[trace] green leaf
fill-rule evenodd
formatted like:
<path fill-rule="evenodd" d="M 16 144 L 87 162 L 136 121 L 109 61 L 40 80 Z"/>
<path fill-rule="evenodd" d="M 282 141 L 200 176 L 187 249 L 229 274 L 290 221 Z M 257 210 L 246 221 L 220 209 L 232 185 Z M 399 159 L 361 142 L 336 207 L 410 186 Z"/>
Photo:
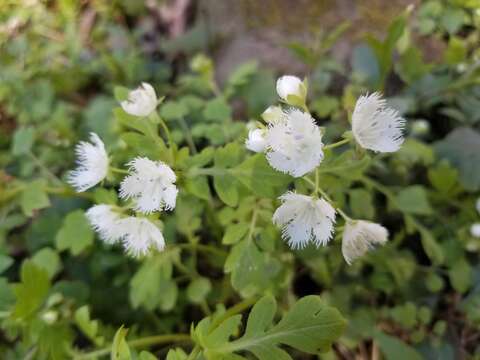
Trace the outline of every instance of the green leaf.
<path fill-rule="evenodd" d="M 167 355 L 166 360 L 187 360 L 187 354 L 181 348 L 177 348 L 175 349 L 170 349 Z"/>
<path fill-rule="evenodd" d="M 47 271 L 50 279 L 54 277 L 61 269 L 61 265 L 60 258 L 57 252 L 50 248 L 46 247 L 37 252 L 32 258 L 32 261 L 37 265 Z"/>
<path fill-rule="evenodd" d="M 230 317 L 205 339 L 202 345 L 205 349 L 206 357 L 214 359 L 240 351 L 246 351 L 251 353 L 260 360 L 282 359 L 292 359 L 279 345 L 286 345 L 300 351 L 312 354 L 328 351 L 332 344 L 342 333 L 347 323 L 337 310 L 324 304 L 318 296 L 307 296 L 296 302 L 277 324 L 272 326 L 273 319 L 276 312 L 276 301 L 271 295 L 267 295 L 258 301 L 252 309 L 248 318 L 245 333 L 241 338 L 230 342 L 228 340 L 234 333 L 239 324 L 240 317 Z M 209 338 L 216 333 L 214 339 Z"/>
<path fill-rule="evenodd" d="M 193 303 L 199 304 L 199 303 L 203 302 L 210 291 L 212 287 L 209 278 L 200 277 L 195 279 L 188 285 L 187 290 L 187 296 L 189 300 Z"/>
<path fill-rule="evenodd" d="M 29 153 L 32 147 L 34 142 L 35 130 L 33 127 L 22 127 L 15 131 L 13 138 L 12 147 L 12 154 L 15 156 L 23 155 Z"/>
<path fill-rule="evenodd" d="M 457 182 L 458 178 L 458 171 L 450 166 L 447 162 L 442 162 L 434 168 L 429 169 L 428 174 L 429 181 L 431 182 L 435 189 L 442 193 L 447 194 L 453 189 Z"/>
<path fill-rule="evenodd" d="M 208 180 L 206 176 L 195 176 L 197 177 L 187 178 L 185 182 L 185 189 L 190 193 L 195 196 L 199 198 L 207 201 L 211 200 L 211 194 L 210 187 L 208 183 Z"/>
<path fill-rule="evenodd" d="M 45 191 L 46 183 L 44 179 L 39 179 L 25 185 L 25 187 L 21 194 L 20 203 L 23 213 L 28 216 L 32 216 L 34 210 L 38 210 L 50 206 L 50 202 L 48 197 Z"/>
<path fill-rule="evenodd" d="M 10 311 L 12 307 L 15 303 L 15 295 L 12 288 L 8 282 L 6 278 L 0 277 L 0 311 Z"/>
<path fill-rule="evenodd" d="M 121 102 L 128 99 L 128 94 L 129 96 L 130 89 L 127 88 L 122 86 L 115 86 L 114 89 L 114 96 L 116 101 Z"/>
<path fill-rule="evenodd" d="M 74 318 L 76 324 L 84 334 L 98 346 L 101 346 L 104 342 L 104 338 L 97 335 L 99 322 L 96 320 L 92 320 L 90 316 L 90 312 L 88 306 L 86 305 L 79 308 L 75 311 Z"/>
<path fill-rule="evenodd" d="M 459 179 L 465 189 L 472 191 L 476 191 L 480 189 L 480 167 L 471 165 L 480 163 L 480 134 L 474 129 L 467 127 L 459 127 L 454 130 L 443 140 L 436 144 L 436 150 L 440 158 L 447 159 L 453 167 L 459 171 Z"/>
<path fill-rule="evenodd" d="M 71 212 L 66 216 L 62 225 L 56 236 L 56 245 L 57 249 L 62 250 L 68 249 L 73 255 L 78 255 L 83 252 L 86 248 L 93 244 L 94 234 L 92 229 L 83 211 L 84 210 L 76 210 Z"/>
<path fill-rule="evenodd" d="M 0 274 L 4 272 L 6 270 L 13 264 L 14 260 L 10 257 L 6 255 L 2 254 L 0 254 Z"/>
<path fill-rule="evenodd" d="M 156 356 L 155 356 L 151 353 L 146 351 L 142 351 L 139 355 L 139 360 L 158 360 Z M 167 360 L 168 360 L 168 354 L 167 356 Z M 175 360 L 175 358 L 173 359 Z"/>
<path fill-rule="evenodd" d="M 233 174 L 236 179 L 257 195 L 269 197 L 274 197 L 276 193 L 276 188 L 285 187 L 292 179 L 291 177 L 274 170 L 268 163 L 263 154 L 256 154 L 248 158 L 242 163 L 231 170 L 231 174 Z"/>
<path fill-rule="evenodd" d="M 426 191 L 424 187 L 419 185 L 414 185 L 405 188 L 396 195 L 395 203 L 399 210 L 407 214 L 428 215 L 432 214 L 432 209 L 428 200 Z"/>
<path fill-rule="evenodd" d="M 234 207 L 238 204 L 239 197 L 238 190 L 236 186 L 236 181 L 234 177 L 230 175 L 226 174 L 227 175 L 218 175 L 214 177 L 214 187 L 217 194 L 222 201 L 229 206 Z"/>
<path fill-rule="evenodd" d="M 280 269 L 280 264 L 277 260 L 273 258 L 267 253 L 261 252 L 254 243 L 247 239 L 235 244 L 225 262 L 224 269 L 225 273 L 231 273 L 231 281 L 233 288 L 241 293 L 245 297 L 251 296 L 274 285 L 272 282 L 273 278 L 277 275 Z"/>
<path fill-rule="evenodd" d="M 439 265 L 443 264 L 445 258 L 442 247 L 438 244 L 434 237 L 432 233 L 426 229 L 420 229 L 422 245 L 426 253 L 429 258 L 434 264 Z"/>
<path fill-rule="evenodd" d="M 61 360 L 69 358 L 67 351 L 72 341 L 73 337 L 71 329 L 64 323 L 59 323 L 47 324 L 43 323 L 38 331 L 39 335 L 38 342 L 39 353 L 44 355 L 46 359 L 57 360 Z"/>
<path fill-rule="evenodd" d="M 208 120 L 213 121 L 225 121 L 231 119 L 231 110 L 230 106 L 223 97 L 218 97 L 214 99 L 207 102 L 205 108 L 203 112 L 203 116 Z"/>
<path fill-rule="evenodd" d="M 227 244 L 227 245 L 236 243 L 242 239 L 244 235 L 246 235 L 249 229 L 249 224 L 245 223 L 239 223 L 237 224 L 233 224 L 227 227 L 224 235 L 222 241 L 223 244 Z"/>
<path fill-rule="evenodd" d="M 160 111 L 160 115 L 161 117 L 166 119 L 167 120 L 171 120 L 180 119 L 184 117 L 188 114 L 188 109 L 186 105 L 180 102 L 172 101 L 166 101 L 162 106 Z"/>
<path fill-rule="evenodd" d="M 374 337 L 386 359 L 387 360 L 403 360 L 407 359 L 412 360 L 423 360 L 422 356 L 414 349 L 402 341 L 394 337 L 385 334 L 381 332 L 376 332 Z"/>
<path fill-rule="evenodd" d="M 13 314 L 14 318 L 26 318 L 30 316 L 38 310 L 45 300 L 50 288 L 50 283 L 48 274 L 45 270 L 34 264 L 34 262 L 30 260 L 25 260 L 22 264 L 20 275 L 21 282 L 13 286 L 14 293 L 16 298 L 16 302 L 14 307 Z"/>
<path fill-rule="evenodd" d="M 472 269 L 469 263 L 465 259 L 461 258 L 461 259 L 457 261 L 453 264 L 448 272 L 449 278 L 452 285 L 454 289 L 460 293 L 465 293 L 469 289 L 472 284 Z"/>
<path fill-rule="evenodd" d="M 128 331 L 128 329 L 124 329 L 123 324 L 117 331 L 114 338 L 112 345 L 111 354 L 111 360 L 131 360 L 131 356 L 129 347 L 125 339 Z"/>
<path fill-rule="evenodd" d="M 172 279 L 172 260 L 179 255 L 178 251 L 171 251 L 157 254 L 153 257 L 146 260 L 132 278 L 130 284 L 130 301 L 134 309 L 141 306 L 149 310 L 153 310 L 159 308 L 164 311 L 172 310 L 177 300 L 178 290 L 176 283 Z"/>
<path fill-rule="evenodd" d="M 352 211 L 354 218 L 370 220 L 374 218 L 375 214 L 375 209 L 373 205 L 373 200 L 372 193 L 364 189 L 354 189 L 349 191 L 350 203 L 350 207 Z"/>
<path fill-rule="evenodd" d="M 454 65 L 465 61 L 467 54 L 468 49 L 465 40 L 457 37 L 450 37 L 446 51 L 445 49 L 444 58 L 446 63 L 450 65 Z"/>

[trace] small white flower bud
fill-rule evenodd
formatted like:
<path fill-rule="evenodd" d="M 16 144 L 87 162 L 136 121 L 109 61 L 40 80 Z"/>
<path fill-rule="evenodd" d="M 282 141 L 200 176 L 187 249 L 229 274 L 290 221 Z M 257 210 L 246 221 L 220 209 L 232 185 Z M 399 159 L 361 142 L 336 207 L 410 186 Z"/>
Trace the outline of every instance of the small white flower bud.
<path fill-rule="evenodd" d="M 55 311 L 48 311 L 44 313 L 43 313 L 41 317 L 44 322 L 49 325 L 51 325 L 55 323 L 57 321 L 58 317 L 58 313 Z"/>
<path fill-rule="evenodd" d="M 472 225 L 470 229 L 471 235 L 474 237 L 480 238 L 480 223 L 476 223 Z"/>
<path fill-rule="evenodd" d="M 287 101 L 288 96 L 293 95 L 299 97 L 303 99 L 305 98 L 305 91 L 304 86 L 302 80 L 295 76 L 286 75 L 281 77 L 277 80 L 276 87 L 277 92 L 280 98 L 281 98 L 285 101 Z"/>
<path fill-rule="evenodd" d="M 137 88 L 129 92 L 127 100 L 121 102 L 120 104 L 124 111 L 129 114 L 135 116 L 141 117 L 145 117 L 151 114 L 155 109 L 157 105 L 158 101 L 154 88 L 149 84 L 144 82 Z"/>

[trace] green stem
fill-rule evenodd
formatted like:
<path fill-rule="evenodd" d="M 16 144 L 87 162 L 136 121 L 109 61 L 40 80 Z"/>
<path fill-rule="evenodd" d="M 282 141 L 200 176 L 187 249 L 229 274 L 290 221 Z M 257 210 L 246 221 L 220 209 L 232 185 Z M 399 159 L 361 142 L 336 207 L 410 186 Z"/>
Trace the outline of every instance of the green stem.
<path fill-rule="evenodd" d="M 253 297 L 243 300 L 242 302 L 238 303 L 227 310 L 226 311 L 223 315 L 219 316 L 212 324 L 210 328 L 210 333 L 218 327 L 224 321 L 232 316 L 237 314 L 250 307 L 257 301 L 257 297 Z"/>
<path fill-rule="evenodd" d="M 127 170 L 122 169 L 114 167 L 110 167 L 110 170 L 114 173 L 125 174 L 129 174 L 129 171 Z"/>
<path fill-rule="evenodd" d="M 68 188 L 62 187 L 64 188 L 60 188 L 46 187 L 44 190 L 48 193 L 62 196 L 71 197 L 77 197 L 86 199 L 91 200 L 93 200 L 93 195 L 89 193 L 81 192 L 76 192 Z"/>
<path fill-rule="evenodd" d="M 351 221 L 352 219 L 339 207 L 335 206 L 335 204 L 325 191 L 322 190 L 318 185 L 318 184 L 307 177 L 305 177 L 301 178 L 311 185 L 315 189 L 314 194 L 320 193 L 331 205 L 335 207 L 336 211 L 343 217 L 345 221 Z"/>
<path fill-rule="evenodd" d="M 323 147 L 324 150 L 328 149 L 332 149 L 341 146 L 350 142 L 350 139 L 346 138 L 348 139 L 344 139 L 335 143 L 330 144 Z"/>
<path fill-rule="evenodd" d="M 170 153 L 171 165 L 174 165 L 175 160 L 174 147 L 174 143 L 167 125 L 166 124 L 163 119 L 159 116 L 157 112 L 154 111 L 150 116 L 150 118 L 152 122 L 160 124 L 160 125 L 164 132 L 167 139 L 169 149 Z"/>
<path fill-rule="evenodd" d="M 38 168 L 40 168 L 47 176 L 51 178 L 51 180 L 55 183 L 64 185 L 63 184 L 63 182 L 52 172 L 49 169 L 45 164 L 30 151 L 29 150 L 28 154 Z"/>
<path fill-rule="evenodd" d="M 147 347 L 164 343 L 177 342 L 191 341 L 190 334 L 166 334 L 164 335 L 159 335 L 146 337 L 137 339 L 127 342 L 129 347 Z M 111 344 L 110 346 L 84 354 L 78 354 L 73 356 L 73 359 L 78 360 L 91 359 L 95 359 L 102 356 L 108 355 L 111 351 Z"/>
<path fill-rule="evenodd" d="M 255 207 L 252 214 L 252 217 L 250 225 L 248 234 L 247 239 L 248 242 L 251 242 L 255 228 L 257 220 L 258 215 L 257 208 Z"/>
<path fill-rule="evenodd" d="M 227 257 L 228 253 L 220 249 L 218 249 L 212 246 L 202 244 L 184 243 L 182 244 L 175 245 L 179 248 L 190 249 L 196 249 L 200 251 L 207 252 L 220 256 L 223 258 Z"/>
<path fill-rule="evenodd" d="M 179 118 L 180 125 L 181 125 L 185 133 L 185 137 L 188 145 L 192 153 L 192 154 L 196 154 L 197 152 L 196 146 L 193 139 L 192 135 L 188 126 L 186 122 L 182 116 L 181 118 Z"/>

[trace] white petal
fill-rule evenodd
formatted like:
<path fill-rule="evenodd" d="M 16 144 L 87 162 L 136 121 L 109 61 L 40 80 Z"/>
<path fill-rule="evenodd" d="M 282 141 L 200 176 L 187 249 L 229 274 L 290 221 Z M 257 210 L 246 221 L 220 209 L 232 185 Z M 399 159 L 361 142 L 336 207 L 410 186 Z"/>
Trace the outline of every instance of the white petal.
<path fill-rule="evenodd" d="M 111 206 L 103 204 L 92 206 L 86 213 L 86 216 L 94 230 L 98 232 L 101 239 L 106 243 L 111 244 L 119 241 L 123 234 L 118 230 L 120 230 L 119 225 L 120 219 L 119 215 L 115 212 Z"/>
<path fill-rule="evenodd" d="M 386 102 L 379 93 L 374 93 L 370 95 L 360 97 L 357 102 L 352 117 L 352 132 L 357 142 L 364 148 L 379 152 L 394 152 L 399 149 L 404 140 L 402 132 L 406 121 L 401 117 L 397 111 L 391 108 L 387 107 Z"/>
<path fill-rule="evenodd" d="M 264 130 L 258 129 L 253 129 L 255 130 L 250 130 L 249 133 L 248 137 L 245 142 L 245 144 L 246 148 L 254 152 L 262 152 L 264 151 L 266 146 L 266 142 L 264 134 Z"/>
<path fill-rule="evenodd" d="M 176 180 L 176 176 L 172 169 L 167 165 L 159 161 L 153 161 L 147 158 L 138 157 L 127 164 L 129 167 L 130 175 L 124 178 L 120 186 L 120 197 L 126 199 L 130 198 L 134 200 L 134 210 L 148 214 L 155 211 L 160 211 L 164 209 L 170 210 L 175 207 L 175 202 L 178 191 L 174 183 Z"/>
<path fill-rule="evenodd" d="M 265 135 L 266 145 L 266 157 L 272 167 L 279 171 L 290 174 L 295 177 L 300 177 L 312 171 L 320 164 L 323 159 L 323 150 L 322 135 L 320 130 L 310 115 L 297 109 L 293 109 L 284 113 L 283 118 L 269 125 Z"/>
<path fill-rule="evenodd" d="M 301 90 L 302 82 L 297 76 L 286 75 L 281 77 L 277 80 L 276 87 L 277 93 L 282 100 L 287 100 L 288 95 L 293 95 L 302 97 L 303 95 Z"/>
<path fill-rule="evenodd" d="M 322 199 L 315 199 L 309 196 L 301 195 L 289 192 L 280 197 L 282 204 L 275 212 L 272 219 L 274 224 L 282 228 L 282 238 L 287 241 L 289 246 L 293 249 L 303 248 L 311 241 L 317 246 L 326 245 L 333 235 L 333 227 L 335 220 L 335 211 L 329 203 Z"/>
<path fill-rule="evenodd" d="M 342 242 L 342 253 L 346 262 L 350 265 L 354 259 L 362 256 L 376 245 L 382 245 L 386 243 L 388 239 L 388 230 L 381 225 L 367 221 L 361 220 L 354 220 L 356 221 L 347 222 L 344 230 Z"/>
<path fill-rule="evenodd" d="M 123 242 L 126 252 L 134 257 L 138 257 L 147 255 L 154 249 L 161 251 L 165 248 L 165 243 L 163 235 L 156 225 L 144 218 L 129 217 L 122 220 L 121 226 L 126 235 L 123 238 Z"/>
<path fill-rule="evenodd" d="M 67 182 L 74 187 L 78 192 L 82 192 L 94 186 L 103 180 L 107 175 L 109 164 L 109 160 L 103 143 L 96 133 L 90 133 L 90 143 L 82 141 L 77 145 L 75 150 L 77 157 L 78 168 L 68 173 Z"/>
<path fill-rule="evenodd" d="M 155 109 L 157 105 L 158 101 L 154 88 L 150 84 L 143 82 L 137 89 L 130 91 L 127 100 L 121 102 L 120 104 L 124 111 L 131 115 L 142 117 L 145 117 L 151 114 Z"/>

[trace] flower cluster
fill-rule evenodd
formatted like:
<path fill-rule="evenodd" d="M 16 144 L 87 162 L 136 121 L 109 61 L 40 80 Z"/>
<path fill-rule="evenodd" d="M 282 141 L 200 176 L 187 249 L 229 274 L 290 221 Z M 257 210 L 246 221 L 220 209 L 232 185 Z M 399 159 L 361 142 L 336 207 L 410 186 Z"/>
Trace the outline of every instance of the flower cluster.
<path fill-rule="evenodd" d="M 174 210 L 178 191 L 175 185 L 176 175 L 168 165 L 160 161 L 154 161 L 144 157 L 137 157 L 127 164 L 130 173 L 121 182 L 119 197 L 126 200 L 130 199 L 132 209 L 138 214 L 134 216 L 126 214 L 128 207 L 124 208 L 103 204 L 99 204 L 92 207 L 86 212 L 86 217 L 104 242 L 109 244 L 122 243 L 127 253 L 135 257 L 147 255 L 153 248 L 159 251 L 164 250 L 165 244 L 163 234 L 153 221 L 142 216 L 137 213 L 148 215 L 155 211 Z M 76 149 L 78 168 L 70 172 L 68 176 L 68 182 L 78 191 L 84 191 L 96 185 L 105 179 L 109 170 L 109 160 L 104 144 L 97 134 L 92 133 L 90 139 L 92 143 L 80 142 Z M 131 115 L 143 117 L 151 114 L 157 106 L 157 97 L 152 86 L 143 82 L 141 86 L 129 93 L 128 100 L 121 102 L 122 109 Z"/>
<path fill-rule="evenodd" d="M 273 168 L 297 178 L 301 178 L 315 170 L 321 163 L 324 157 L 324 145 L 322 141 L 322 131 L 306 108 L 306 82 L 294 76 L 287 75 L 278 79 L 276 88 L 278 95 L 284 104 L 284 108 L 277 106 L 271 106 L 261 115 L 267 124 L 250 130 L 245 145 L 251 151 L 265 153 L 266 159 Z M 362 220 L 352 220 L 342 211 L 333 207 L 329 198 L 322 191 L 323 197 L 318 198 L 316 193 L 320 190 L 317 183 L 314 192 L 311 196 L 288 192 L 280 197 L 282 203 L 273 216 L 273 222 L 282 228 L 282 236 L 293 249 L 303 248 L 311 242 L 318 246 L 327 244 L 333 237 L 336 211 L 345 219 L 342 243 L 342 254 L 349 265 L 354 259 L 363 256 L 372 246 L 384 244 L 388 238 L 388 231 L 380 225 Z M 402 132 L 405 121 L 396 110 L 389 108 L 379 92 L 359 97 L 352 115 L 352 130 L 353 138 L 360 147 L 378 152 L 393 152 L 398 150 L 403 142 Z"/>

